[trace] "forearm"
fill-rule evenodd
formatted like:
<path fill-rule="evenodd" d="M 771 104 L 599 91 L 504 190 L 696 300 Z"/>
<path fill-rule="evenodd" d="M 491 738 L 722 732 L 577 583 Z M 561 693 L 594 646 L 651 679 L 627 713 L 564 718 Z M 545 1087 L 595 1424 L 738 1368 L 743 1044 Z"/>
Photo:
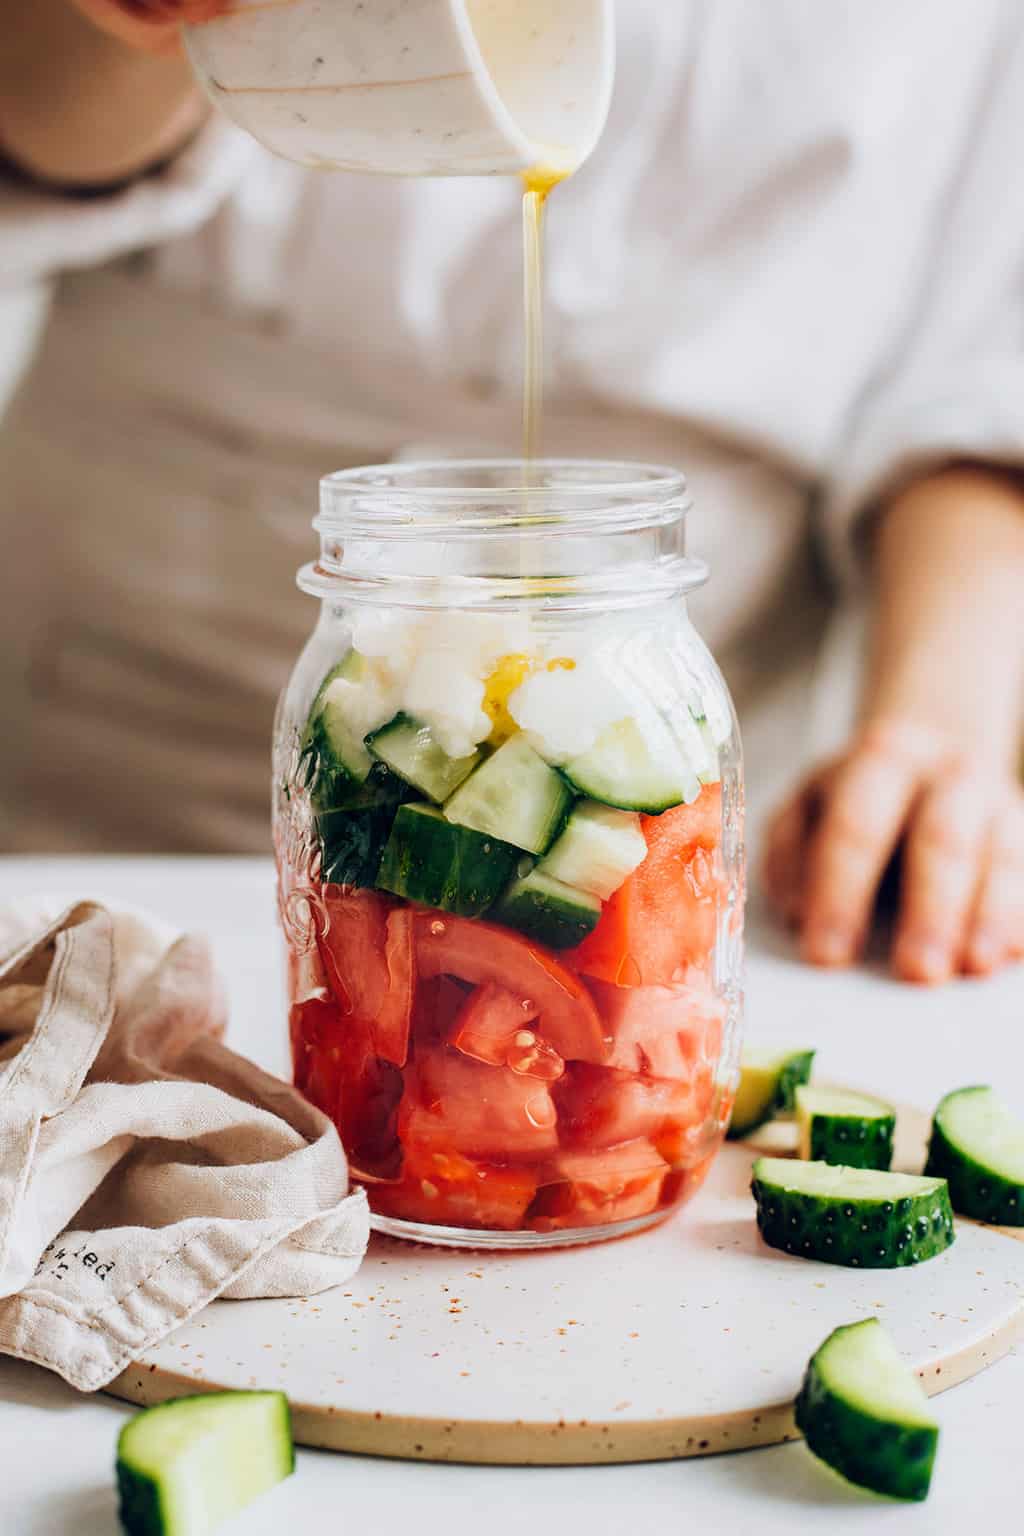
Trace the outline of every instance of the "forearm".
<path fill-rule="evenodd" d="M 200 125 L 206 108 L 186 61 L 176 49 L 158 53 L 142 52 L 101 28 L 67 0 L 0 0 L 4 45 L 0 53 L 0 153 L 34 178 L 64 186 L 102 186 L 130 178 L 170 157 Z"/>
<path fill-rule="evenodd" d="M 1009 475 L 974 467 L 953 467 L 921 479 L 902 491 L 882 510 L 874 547 L 877 582 L 877 608 L 872 658 L 864 698 L 865 724 L 877 719 L 898 720 L 953 736 L 986 767 L 1005 769 L 1019 761 L 1024 705 L 1024 488 Z"/>

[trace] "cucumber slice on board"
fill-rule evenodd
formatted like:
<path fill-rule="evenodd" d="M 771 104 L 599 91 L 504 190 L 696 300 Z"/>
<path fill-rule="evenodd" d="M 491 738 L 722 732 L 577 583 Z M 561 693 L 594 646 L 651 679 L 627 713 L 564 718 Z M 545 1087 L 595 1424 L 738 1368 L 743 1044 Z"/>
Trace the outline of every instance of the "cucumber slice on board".
<path fill-rule="evenodd" d="M 217 1392 L 171 1400 L 134 1415 L 119 1434 L 116 1465 L 122 1527 L 131 1536 L 205 1536 L 295 1470 L 289 1405 L 282 1392 Z"/>
<path fill-rule="evenodd" d="M 895 1113 L 891 1106 L 864 1095 L 801 1085 L 795 1089 L 795 1108 L 799 1137 L 799 1156 L 804 1159 L 861 1168 L 888 1169 L 892 1160 Z"/>
<path fill-rule="evenodd" d="M 915 1264 L 936 1257 L 954 1242 L 954 1230 L 948 1188 L 944 1179 L 780 1158 L 761 1157 L 753 1165 L 752 1189 L 757 1209 L 757 1223 L 765 1243 L 791 1254 L 848 1267 L 893 1268 Z"/>
<path fill-rule="evenodd" d="M 476 769 L 444 805 L 444 815 L 451 822 L 502 840 L 536 856 L 546 853 L 565 823 L 573 797 L 560 775 L 546 763 L 520 735 L 514 735 Z"/>
<path fill-rule="evenodd" d="M 737 1139 L 750 1133 L 780 1113 L 788 1113 L 794 1108 L 796 1087 L 809 1081 L 815 1052 L 805 1048 L 772 1048 L 744 1046 L 741 1056 L 741 1074 L 728 1133 L 729 1139 Z"/>
<path fill-rule="evenodd" d="M 837 1328 L 811 1358 L 795 1407 L 796 1422 L 811 1451 L 848 1480 L 890 1498 L 923 1500 L 928 1494 L 938 1439 L 938 1426 L 920 1382 L 898 1353 L 877 1317 Z"/>
<path fill-rule="evenodd" d="M 680 752 L 660 741 L 656 748 L 649 743 L 635 720 L 626 717 L 605 730 L 590 750 L 566 763 L 561 770 L 566 780 L 579 792 L 604 804 L 621 809 L 656 814 L 681 803 L 692 803 L 700 795 L 701 783 Z"/>
<path fill-rule="evenodd" d="M 520 850 L 494 837 L 448 822 L 437 808 L 420 803 L 401 806 L 380 859 L 376 882 L 378 887 L 418 903 L 468 917 L 479 917 L 496 899 L 515 874 L 523 856 Z"/>
<path fill-rule="evenodd" d="M 427 726 L 407 715 L 400 713 L 379 730 L 367 737 L 365 745 L 371 753 L 403 780 L 436 804 L 442 804 L 469 775 L 480 762 L 482 754 L 478 751 L 465 757 L 453 758 L 443 751 Z"/>
<path fill-rule="evenodd" d="M 582 800 L 576 804 L 563 831 L 538 867 L 540 873 L 589 893 L 601 900 L 608 900 L 625 880 L 643 861 L 648 851 L 637 814 L 614 809 L 591 800 Z"/>
<path fill-rule="evenodd" d="M 926 1173 L 947 1178 L 954 1211 L 977 1220 L 1024 1227 L 1024 1125 L 988 1086 L 976 1086 L 953 1091 L 941 1100 L 933 1120 Z"/>
<path fill-rule="evenodd" d="M 517 929 L 538 942 L 554 949 L 574 948 L 597 926 L 602 908 L 598 898 L 541 872 L 539 867 L 513 883 L 491 913 L 492 920 Z"/>

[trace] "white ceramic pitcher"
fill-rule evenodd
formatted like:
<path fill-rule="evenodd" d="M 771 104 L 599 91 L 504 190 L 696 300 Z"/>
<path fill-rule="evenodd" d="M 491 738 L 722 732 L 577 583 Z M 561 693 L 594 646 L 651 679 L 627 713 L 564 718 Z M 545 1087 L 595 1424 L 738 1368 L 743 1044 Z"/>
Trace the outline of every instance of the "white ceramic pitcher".
<path fill-rule="evenodd" d="M 215 104 L 274 153 L 310 166 L 399 175 L 469 175 L 513 173 L 541 163 L 575 168 L 590 153 L 603 127 L 611 94 L 614 52 L 613 0 L 234 0 L 226 14 L 186 30 L 186 44 L 193 66 Z"/>

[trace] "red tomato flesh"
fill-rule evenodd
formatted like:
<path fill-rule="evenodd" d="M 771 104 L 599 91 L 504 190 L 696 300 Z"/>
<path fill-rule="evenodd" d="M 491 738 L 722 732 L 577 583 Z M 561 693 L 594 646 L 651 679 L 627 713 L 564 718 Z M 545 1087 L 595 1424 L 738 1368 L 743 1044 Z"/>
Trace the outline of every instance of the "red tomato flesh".
<path fill-rule="evenodd" d="M 706 785 L 693 805 L 681 805 L 656 816 L 641 816 L 641 825 L 648 849 L 647 857 L 607 902 L 597 926 L 583 943 L 562 957 L 576 969 L 611 984 L 631 987 L 669 984 L 685 978 L 690 967 L 707 968 L 715 944 L 720 888 L 715 856 L 720 841 L 721 786 Z"/>
<path fill-rule="evenodd" d="M 693 1105 L 689 1085 L 683 1081 L 645 1077 L 612 1069 L 579 1064 L 570 1068 L 568 1075 L 555 1089 L 561 1142 L 569 1148 L 605 1148 L 641 1138 L 654 1142 L 661 1133 L 674 1130 L 693 1121 Z"/>
<path fill-rule="evenodd" d="M 602 1024 L 590 995 L 581 980 L 544 949 L 505 929 L 489 923 L 432 912 L 417 911 L 414 915 L 417 963 L 420 976 L 428 978 L 446 974 L 478 986 L 493 984 L 530 1003 L 539 1020 L 538 1032 L 563 1059 L 602 1062 L 608 1055 Z"/>
<path fill-rule="evenodd" d="M 589 986 L 611 1039 L 608 1065 L 632 1072 L 647 1072 L 659 1077 L 689 1079 L 702 1063 L 717 1064 L 721 1051 L 723 1024 L 723 1004 L 707 984 L 622 988 L 593 979 Z"/>
<path fill-rule="evenodd" d="M 392 909 L 377 892 L 327 884 L 321 890 L 327 919 L 318 943 L 333 993 L 343 1014 L 351 1015 L 370 1026 L 376 1054 L 399 1067 L 407 1060 L 415 978 L 412 913 L 407 909 Z"/>
<path fill-rule="evenodd" d="M 489 983 L 474 990 L 463 1006 L 450 1032 L 450 1043 L 464 1055 L 491 1065 L 506 1066 L 517 1072 L 546 1081 L 554 1081 L 561 1077 L 565 1069 L 564 1059 L 529 1026 L 537 1015 L 536 1005 L 504 989 Z"/>
<path fill-rule="evenodd" d="M 399 1135 L 404 1148 L 446 1153 L 454 1151 L 486 1161 L 535 1161 L 548 1155 L 558 1144 L 555 1106 L 547 1086 L 535 1079 L 514 1072 L 505 1067 L 486 1066 L 444 1047 L 417 1053 L 415 1067 L 406 1073 L 406 1091 L 399 1114 Z"/>
<path fill-rule="evenodd" d="M 655 1148 L 646 1140 L 637 1140 L 618 1147 L 595 1152 L 563 1152 L 546 1171 L 559 1181 L 541 1190 L 531 1211 L 530 1226 L 542 1231 L 616 1223 L 650 1214 L 658 1207 L 661 1188 L 670 1169 Z"/>
<path fill-rule="evenodd" d="M 414 1145 L 406 1151 L 402 1180 L 396 1184 L 374 1189 L 373 1207 L 382 1214 L 426 1223 L 506 1231 L 520 1229 L 537 1189 L 537 1172 L 525 1167 L 501 1167 L 473 1160 L 453 1152 L 430 1151 Z"/>

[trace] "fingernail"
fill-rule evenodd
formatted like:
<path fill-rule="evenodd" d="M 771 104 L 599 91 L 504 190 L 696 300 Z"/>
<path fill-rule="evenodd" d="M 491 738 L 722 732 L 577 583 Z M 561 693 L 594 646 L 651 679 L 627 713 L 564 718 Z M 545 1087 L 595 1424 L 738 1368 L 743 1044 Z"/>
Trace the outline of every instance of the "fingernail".
<path fill-rule="evenodd" d="M 806 936 L 805 949 L 809 957 L 816 963 L 823 965 L 842 965 L 849 961 L 852 951 L 852 941 L 849 933 L 837 928 L 811 929 Z"/>

